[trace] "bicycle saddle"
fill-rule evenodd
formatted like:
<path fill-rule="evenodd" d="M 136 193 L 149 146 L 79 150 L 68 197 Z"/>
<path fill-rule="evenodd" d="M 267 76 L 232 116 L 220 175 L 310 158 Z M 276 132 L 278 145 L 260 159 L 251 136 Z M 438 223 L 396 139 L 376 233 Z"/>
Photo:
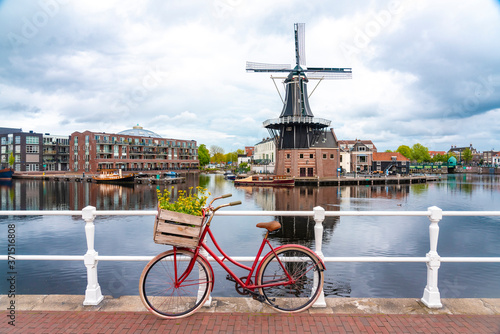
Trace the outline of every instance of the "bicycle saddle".
<path fill-rule="evenodd" d="M 270 222 L 258 223 L 256 226 L 260 228 L 264 228 L 268 230 L 270 232 L 277 230 L 280 228 L 281 228 L 281 224 L 277 221 L 272 221 Z"/>

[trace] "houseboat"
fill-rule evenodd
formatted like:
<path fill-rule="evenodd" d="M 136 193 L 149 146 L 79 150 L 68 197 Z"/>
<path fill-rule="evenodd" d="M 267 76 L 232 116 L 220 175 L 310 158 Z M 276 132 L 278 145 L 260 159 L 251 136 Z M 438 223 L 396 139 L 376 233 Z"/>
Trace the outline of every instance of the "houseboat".
<path fill-rule="evenodd" d="M 8 180 L 12 179 L 12 175 L 14 174 L 14 170 L 11 168 L 5 168 L 0 170 L 0 180 Z"/>

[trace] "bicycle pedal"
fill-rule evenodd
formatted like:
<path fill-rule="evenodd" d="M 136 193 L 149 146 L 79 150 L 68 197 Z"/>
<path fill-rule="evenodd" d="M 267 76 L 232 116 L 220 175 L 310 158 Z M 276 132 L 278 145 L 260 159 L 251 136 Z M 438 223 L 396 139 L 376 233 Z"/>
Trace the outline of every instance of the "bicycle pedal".
<path fill-rule="evenodd" d="M 258 301 L 262 303 L 265 302 L 265 297 L 262 295 L 253 293 L 252 296 L 253 299 Z"/>
<path fill-rule="evenodd" d="M 232 282 L 236 282 L 234 278 L 232 276 L 228 275 L 226 276 L 226 280 L 228 280 Z"/>

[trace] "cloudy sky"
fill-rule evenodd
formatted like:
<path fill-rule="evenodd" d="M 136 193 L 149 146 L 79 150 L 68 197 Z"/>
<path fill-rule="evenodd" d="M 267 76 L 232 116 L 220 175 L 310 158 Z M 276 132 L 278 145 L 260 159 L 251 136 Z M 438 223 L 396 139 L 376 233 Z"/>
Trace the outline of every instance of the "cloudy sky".
<path fill-rule="evenodd" d="M 353 67 L 353 80 L 323 81 L 310 98 L 311 109 L 316 117 L 329 119 L 339 139 L 371 139 L 380 151 L 420 143 L 432 150 L 448 150 L 451 145 L 464 146 L 471 144 L 480 151 L 500 149 L 500 2 L 491 0 L 439 1 L 404 1 L 189 0 L 101 0 L 97 1 L 47 0 L 34 1 L 0 0 L 0 127 L 11 127 L 58 135 L 87 130 L 116 133 L 138 124 L 165 137 L 196 140 L 200 144 L 221 146 L 228 152 L 255 144 L 269 135 L 262 122 L 280 115 L 282 103 L 269 74 L 245 72 L 245 62 L 294 63 L 293 23 L 305 22 L 305 46 L 308 65 L 312 67 Z M 311 81 L 309 93 L 317 82 Z M 276 82 L 283 94 L 280 80 Z"/>

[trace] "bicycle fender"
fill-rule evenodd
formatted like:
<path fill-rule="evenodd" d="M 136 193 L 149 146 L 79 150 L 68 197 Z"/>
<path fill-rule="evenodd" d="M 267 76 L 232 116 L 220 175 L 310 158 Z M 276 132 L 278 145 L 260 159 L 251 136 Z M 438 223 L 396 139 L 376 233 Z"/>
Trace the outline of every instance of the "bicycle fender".
<path fill-rule="evenodd" d="M 306 251 L 308 251 L 315 255 L 319 261 L 321 270 L 326 270 L 326 267 L 323 260 L 312 250 L 304 246 L 295 244 L 288 244 L 277 247 L 273 250 L 277 251 L 283 248 L 288 247 L 295 247 L 300 248 Z M 257 279 L 258 275 L 260 272 L 262 265 L 268 257 L 274 255 L 274 254 L 272 250 L 266 254 L 260 262 L 256 272 L 255 275 L 255 279 Z"/>

